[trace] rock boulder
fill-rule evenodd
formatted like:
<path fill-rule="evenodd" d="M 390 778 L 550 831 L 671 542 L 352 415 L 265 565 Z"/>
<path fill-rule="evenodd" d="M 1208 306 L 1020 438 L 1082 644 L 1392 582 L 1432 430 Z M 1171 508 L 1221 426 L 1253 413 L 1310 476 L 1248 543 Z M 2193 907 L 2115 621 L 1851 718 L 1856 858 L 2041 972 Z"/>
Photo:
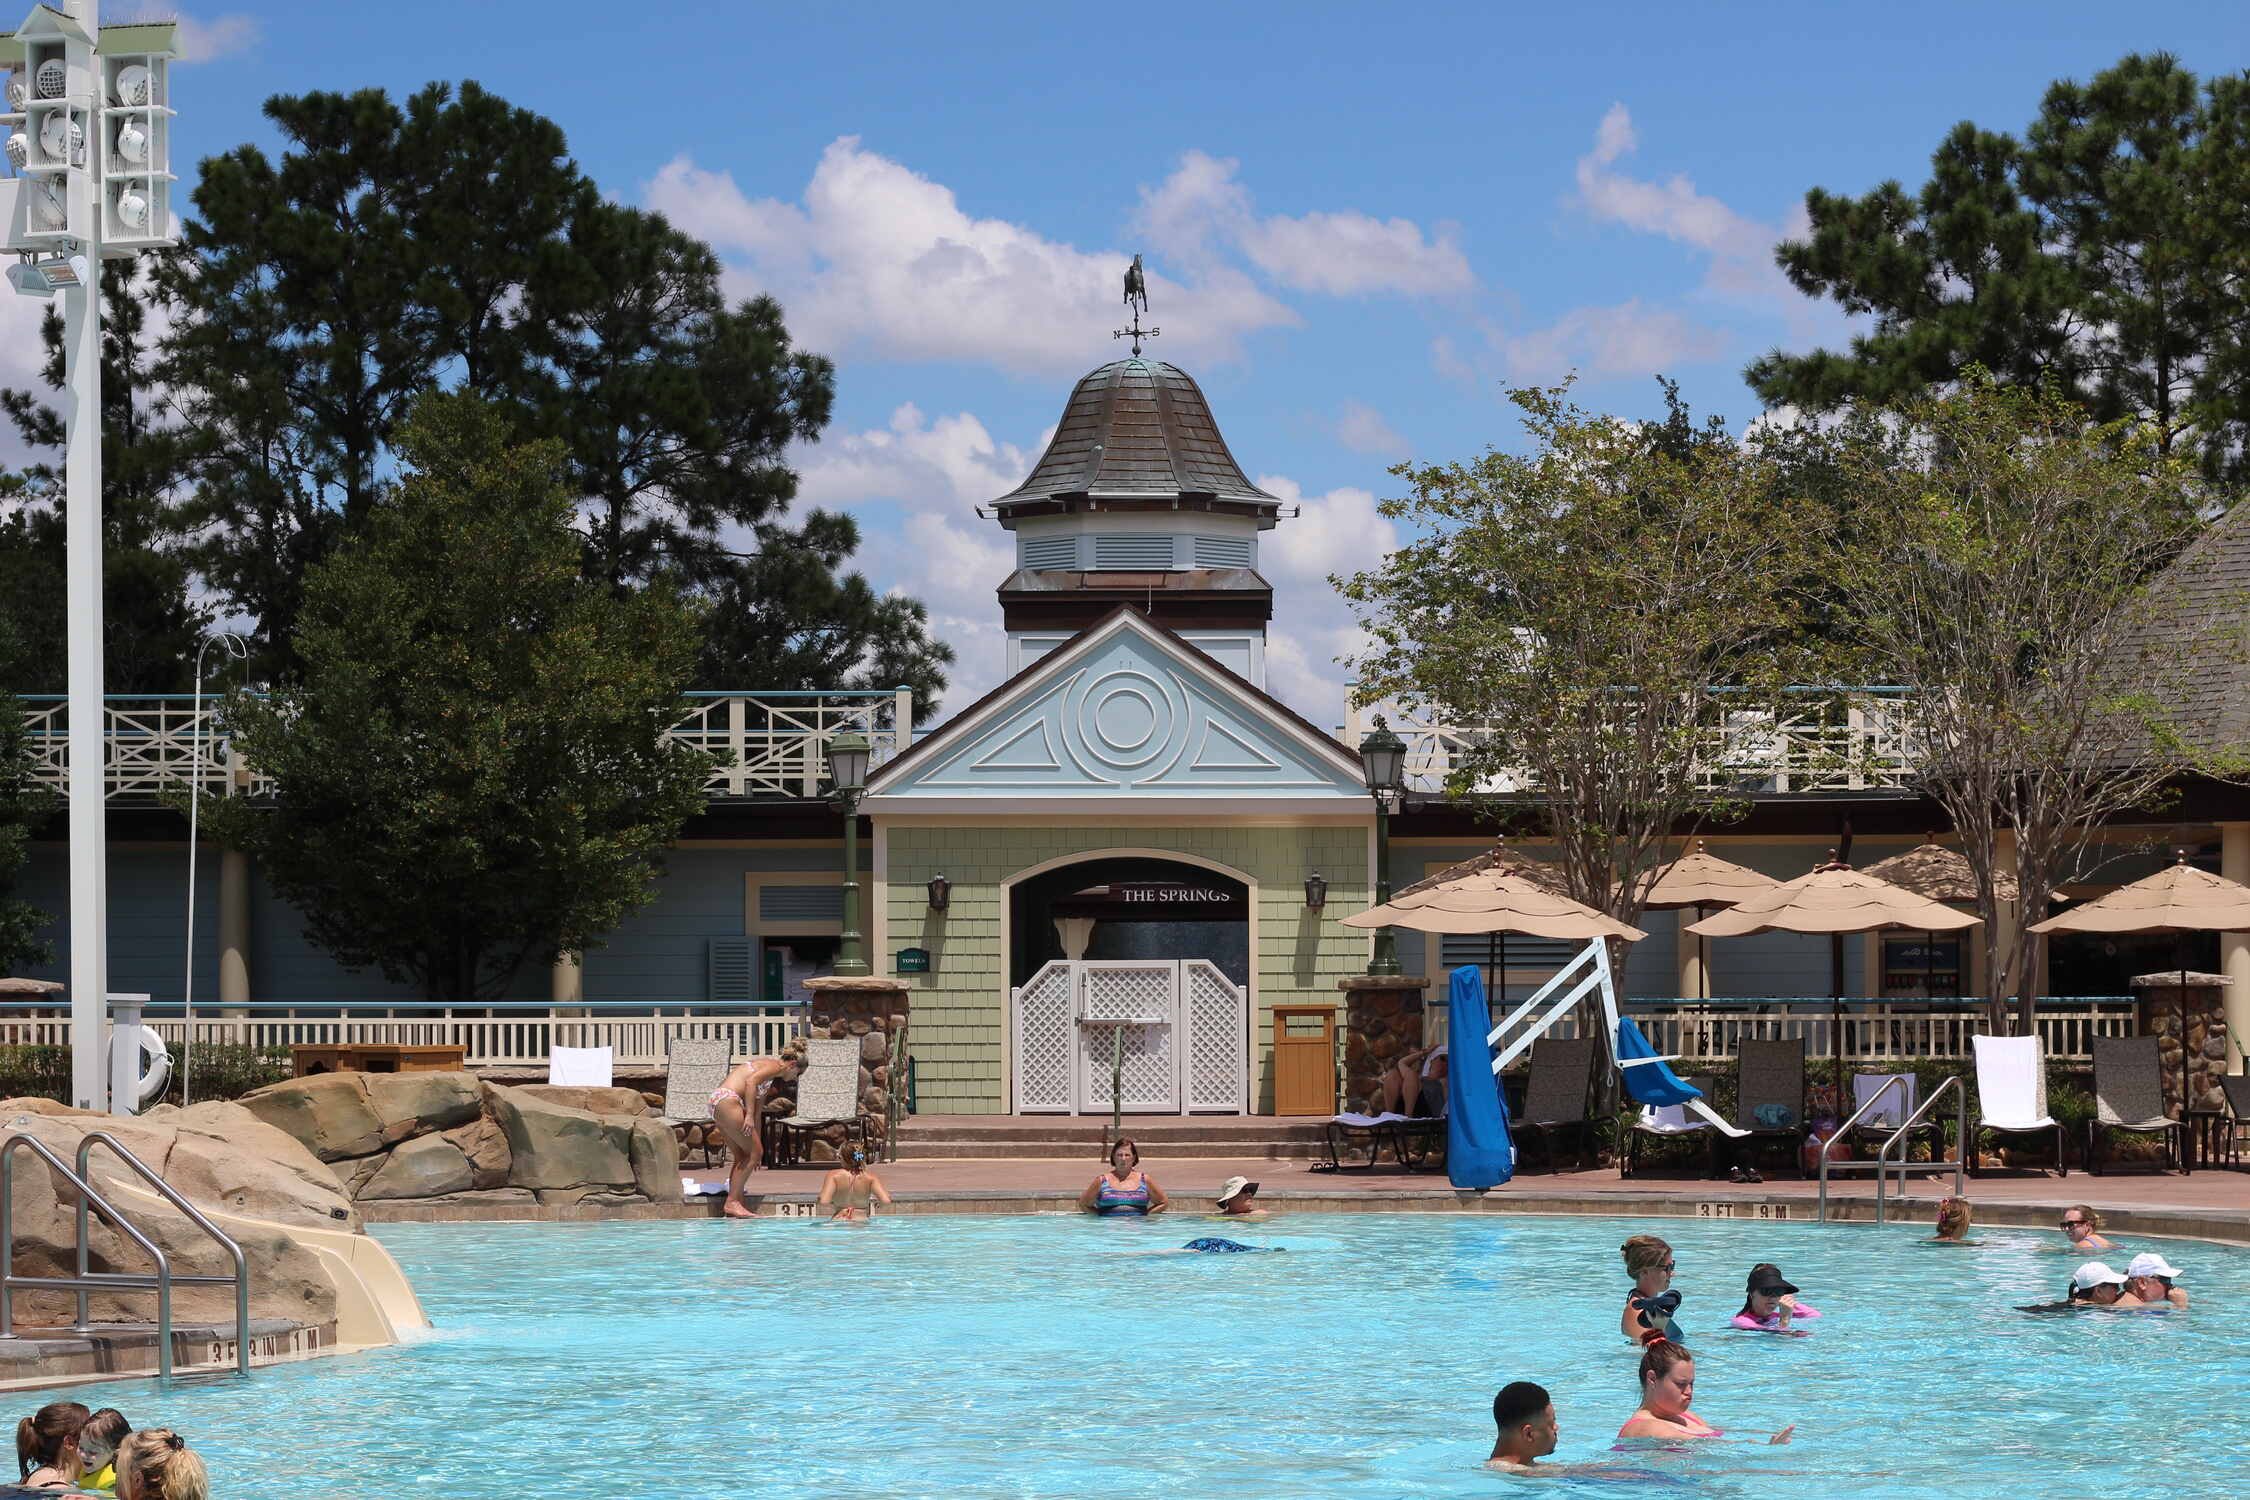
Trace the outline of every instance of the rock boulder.
<path fill-rule="evenodd" d="M 368 1075 L 356 1072 L 338 1072 L 287 1080 L 257 1089 L 239 1100 L 240 1105 L 258 1118 L 294 1136 L 324 1162 L 370 1155 L 386 1146 L 383 1121 L 372 1100 L 365 1081 Z"/>
<path fill-rule="evenodd" d="M 606 1117 L 550 1102 L 522 1088 L 493 1091 L 494 1119 L 504 1134 L 510 1153 L 510 1185 L 542 1190 L 603 1187 L 628 1189 L 636 1182 L 630 1155 L 631 1121 L 623 1116 Z"/>
<path fill-rule="evenodd" d="M 541 1084 L 516 1085 L 510 1092 L 593 1114 L 639 1116 L 649 1112 L 646 1101 L 640 1091 L 619 1087 L 571 1086 Z"/>
<path fill-rule="evenodd" d="M 381 1167 L 358 1192 L 361 1199 L 421 1199 L 470 1190 L 476 1185 L 471 1163 L 461 1149 L 443 1135 L 426 1135 L 404 1142 L 388 1154 Z"/>

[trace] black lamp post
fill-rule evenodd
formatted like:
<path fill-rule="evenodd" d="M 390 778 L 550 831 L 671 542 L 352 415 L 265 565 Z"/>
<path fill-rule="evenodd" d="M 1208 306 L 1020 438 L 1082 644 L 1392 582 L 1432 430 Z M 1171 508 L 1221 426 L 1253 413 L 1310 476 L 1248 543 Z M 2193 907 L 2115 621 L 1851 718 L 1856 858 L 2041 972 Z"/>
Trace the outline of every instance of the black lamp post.
<path fill-rule="evenodd" d="M 829 800 L 842 811 L 844 822 L 843 844 L 844 868 L 842 919 L 838 954 L 833 971 L 839 977 L 864 977 L 870 973 L 859 925 L 860 918 L 857 860 L 857 807 L 864 790 L 870 755 L 869 740 L 855 731 L 845 731 L 828 739 L 824 750 L 832 784 Z"/>
<path fill-rule="evenodd" d="M 1386 905 L 1391 897 L 1388 821 L 1392 799 L 1403 795 L 1406 745 L 1387 725 L 1383 717 L 1376 716 L 1374 729 L 1365 736 L 1358 748 L 1365 784 L 1376 805 L 1376 905 Z M 1368 973 L 1381 976 L 1401 974 L 1393 928 L 1387 924 L 1376 931 Z"/>

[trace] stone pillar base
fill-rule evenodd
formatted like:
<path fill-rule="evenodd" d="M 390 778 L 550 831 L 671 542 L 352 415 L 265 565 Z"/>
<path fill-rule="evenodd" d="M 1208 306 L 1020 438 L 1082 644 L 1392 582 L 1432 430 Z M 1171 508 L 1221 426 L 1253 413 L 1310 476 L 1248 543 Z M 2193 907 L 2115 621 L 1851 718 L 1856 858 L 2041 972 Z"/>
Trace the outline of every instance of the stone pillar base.
<path fill-rule="evenodd" d="M 1346 996 L 1344 1090 L 1347 1111 L 1371 1114 L 1380 1095 L 1381 1071 L 1423 1043 L 1425 993 L 1433 982 L 1425 976 L 1362 975 L 1336 981 Z"/>
<path fill-rule="evenodd" d="M 878 976 L 820 976 L 803 982 L 815 997 L 809 1021 L 810 1037 L 860 1040 L 859 1108 L 873 1158 L 896 1159 L 890 1150 L 892 1125 L 904 1111 L 908 1055 L 906 1044 L 912 987 L 897 979 Z M 840 1126 L 815 1136 L 807 1152 L 813 1160 L 835 1160 L 845 1132 Z M 799 1070 L 794 1067 L 778 1081 L 774 1093 L 778 1097 L 786 1083 L 791 1103 L 780 1114 L 794 1108 L 794 1084 Z M 793 1041 L 783 1052 L 795 1062 L 803 1057 L 801 1044 Z"/>
<path fill-rule="evenodd" d="M 2135 976 L 2129 982 L 2139 999 L 2137 1007 L 2141 1034 L 2158 1037 L 2166 1113 L 2181 1119 L 2182 1058 L 2185 1051 L 2185 1078 L 2189 1105 L 2196 1110 L 2224 1110 L 2227 1106 L 2219 1077 L 2225 1072 L 2228 1058 L 2227 1021 L 2223 1006 L 2227 976 L 2188 970 L 2183 991 L 2181 971 L 2173 970 Z"/>

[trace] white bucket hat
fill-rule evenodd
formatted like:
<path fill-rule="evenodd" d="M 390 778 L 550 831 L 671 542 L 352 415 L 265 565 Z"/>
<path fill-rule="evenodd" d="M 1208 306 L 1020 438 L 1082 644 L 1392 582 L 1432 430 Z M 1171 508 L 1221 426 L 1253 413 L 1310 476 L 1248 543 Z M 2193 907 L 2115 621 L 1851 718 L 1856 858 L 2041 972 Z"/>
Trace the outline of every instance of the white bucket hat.
<path fill-rule="evenodd" d="M 2178 1278 L 2182 1273 L 2159 1254 L 2152 1252 L 2144 1252 L 2134 1257 L 2129 1266 L 2128 1275 L 2134 1277 L 2146 1276 Z"/>
<path fill-rule="evenodd" d="M 1227 1179 L 1221 1188 L 1216 1201 L 1222 1206 L 1244 1191 L 1256 1192 L 1258 1184 L 1243 1176 L 1238 1175 Z"/>
<path fill-rule="evenodd" d="M 2104 1284 L 2125 1285 L 2127 1278 L 2103 1262 L 2089 1261 L 2078 1267 L 2072 1278 L 2072 1288 L 2082 1291 Z"/>

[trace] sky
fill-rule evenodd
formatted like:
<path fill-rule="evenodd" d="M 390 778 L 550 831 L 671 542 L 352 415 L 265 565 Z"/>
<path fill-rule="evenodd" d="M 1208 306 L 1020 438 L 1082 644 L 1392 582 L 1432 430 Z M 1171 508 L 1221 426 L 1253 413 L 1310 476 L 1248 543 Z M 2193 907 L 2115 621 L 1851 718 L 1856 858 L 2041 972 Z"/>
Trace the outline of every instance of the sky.
<path fill-rule="evenodd" d="M 1760 352 L 1836 344 L 1850 328 L 1834 307 L 1800 296 L 1773 266 L 1772 246 L 1799 226 L 1807 188 L 1858 193 L 1889 177 L 1920 184 L 1932 149 L 1957 120 L 2020 132 L 2053 79 L 2083 78 L 2132 51 L 2171 51 L 2204 76 L 2250 66 L 2250 9 L 2228 0 L 2013 4 L 1343 4 L 1140 6 L 652 3 L 277 0 L 176 10 L 196 58 L 175 81 L 174 152 L 187 191 L 198 159 L 250 142 L 277 149 L 259 104 L 274 93 L 382 87 L 402 96 L 430 81 L 468 78 L 563 125 L 578 162 L 617 200 L 657 208 L 720 252 L 733 291 L 780 298 L 796 341 L 837 361 L 836 416 L 822 440 L 797 452 L 802 504 L 858 516 L 869 580 L 920 598 L 960 657 L 946 702 L 959 708 L 1000 678 L 1004 647 L 993 590 L 1013 565 L 1009 536 L 974 512 L 1028 473 L 1078 377 L 1121 353 L 1121 272 L 1136 251 L 1149 265 L 1153 354 L 1194 374 L 1245 472 L 1302 511 L 1265 538 L 1261 566 L 1277 590 L 1269 686 L 1316 723 L 1339 723 L 1355 626 L 1325 579 L 1375 563 L 1397 535 L 1374 506 L 1403 490 L 1390 465 L 1463 459 L 1518 442 L 1506 388 L 1576 375 L 1583 404 L 1636 417 L 1661 410 L 1658 373 L 1677 379 L 1692 406 L 1746 422 L 1759 411 L 1739 372 Z M 21 383 L 36 358 L 36 303 L 12 298 L 0 377 Z M 144 13 L 112 0 L 111 21 Z"/>

